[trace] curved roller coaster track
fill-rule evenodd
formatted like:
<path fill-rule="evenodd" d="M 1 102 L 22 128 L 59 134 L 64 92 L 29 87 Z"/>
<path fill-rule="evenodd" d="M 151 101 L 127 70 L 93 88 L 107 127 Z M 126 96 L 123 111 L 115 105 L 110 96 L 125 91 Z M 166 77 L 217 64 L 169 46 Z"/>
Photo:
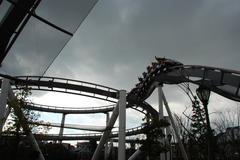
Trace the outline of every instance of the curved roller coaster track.
<path fill-rule="evenodd" d="M 156 57 L 156 61 L 147 67 L 147 71 L 142 73 L 142 77 L 138 78 L 139 82 L 127 95 L 127 107 L 135 109 L 145 114 L 149 113 L 152 118 L 158 119 L 158 112 L 150 105 L 145 101 L 159 85 L 168 84 L 178 84 L 188 82 L 204 87 L 218 94 L 235 101 L 240 101 L 240 94 L 239 90 L 240 86 L 240 72 L 232 70 L 205 66 L 191 65 L 184 65 L 181 63 L 170 59 L 160 58 Z M 37 90 L 59 92 L 84 96 L 103 100 L 114 103 L 118 102 L 119 94 L 119 90 L 101 85 L 92 83 L 68 79 L 52 77 L 30 76 L 23 76 L 13 77 L 1 74 L 0 76 L 11 80 L 12 89 L 20 89 L 24 87 L 31 87 L 32 90 Z M 72 114 L 103 113 L 112 111 L 114 109 L 114 105 L 104 106 L 91 108 L 75 109 L 65 108 L 35 104 L 31 104 L 26 107 L 35 110 L 49 112 Z"/>
<path fill-rule="evenodd" d="M 102 100 L 110 102 L 115 103 L 118 101 L 119 95 L 119 90 L 108 87 L 101 85 L 86 82 L 60 78 L 53 77 L 29 76 L 23 76 L 13 77 L 6 75 L 0 75 L 3 77 L 7 78 L 11 80 L 12 88 L 15 90 L 21 89 L 26 87 L 30 87 L 32 91 L 33 90 L 47 91 L 58 92 L 79 95 Z M 127 106 L 145 114 L 145 112 L 149 112 L 152 116 L 156 118 L 158 115 L 157 111 L 148 104 L 149 103 L 144 102 L 138 103 L 128 103 Z M 53 108 L 42 107 L 45 105 L 37 105 L 39 106 L 34 105 L 36 106 L 31 106 L 31 108 L 46 110 L 50 111 Z M 96 111 L 104 111 L 107 109 L 103 107 L 100 110 L 100 108 Z M 85 112 L 94 112 L 93 110 L 89 111 L 89 110 Z M 77 112 L 72 110 L 68 112 Z M 53 110 L 56 111 L 56 108 Z M 108 110 L 110 109 L 109 107 Z M 69 111 L 64 111 L 67 112 Z M 80 112 L 82 111 L 77 111 Z"/>
<path fill-rule="evenodd" d="M 27 108 L 31 110 L 39 111 L 44 112 L 56 113 L 71 114 L 86 114 L 101 113 L 105 113 L 113 111 L 115 104 L 111 105 L 102 106 L 96 107 L 78 107 L 65 107 L 53 106 L 38 104 L 32 103 L 28 103 L 26 107 Z"/>

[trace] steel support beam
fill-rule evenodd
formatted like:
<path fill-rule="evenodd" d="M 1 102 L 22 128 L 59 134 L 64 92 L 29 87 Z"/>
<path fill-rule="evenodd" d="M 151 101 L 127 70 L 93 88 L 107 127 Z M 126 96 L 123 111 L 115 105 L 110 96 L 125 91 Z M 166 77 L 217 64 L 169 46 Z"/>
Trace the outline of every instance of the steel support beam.
<path fill-rule="evenodd" d="M 159 107 L 158 105 L 159 109 L 159 120 L 160 120 L 164 118 L 163 103 L 163 97 L 162 99 L 163 95 L 163 92 L 161 84 L 159 87 L 158 85 L 158 101 Z M 164 153 L 160 153 L 160 160 L 165 160 L 165 154 Z M 163 133 L 165 134 L 165 128 L 162 128 Z"/>
<path fill-rule="evenodd" d="M 7 111 L 6 107 L 7 103 L 8 95 L 10 84 L 8 79 L 3 78 L 1 87 L 0 102 L 0 134 L 1 134 L 5 121 L 6 111 Z"/>
<path fill-rule="evenodd" d="M 171 122 L 171 124 L 174 130 L 179 146 L 184 160 L 188 160 L 187 154 L 182 143 L 179 133 L 178 129 L 175 124 L 172 114 L 167 101 L 165 96 L 163 93 L 163 96 L 162 96 L 164 104 L 170 120 Z"/>
<path fill-rule="evenodd" d="M 21 109 L 20 110 L 19 106 L 15 105 L 10 106 L 14 109 L 14 111 L 15 115 L 17 116 L 23 129 L 26 134 L 26 135 L 30 141 L 32 145 L 32 147 L 36 152 L 37 150 L 39 154 L 38 155 L 38 160 L 45 160 L 45 159 L 40 149 L 36 140 L 31 131 L 31 130 L 28 125 L 27 122 L 26 118 L 25 118 L 23 113 Z"/>
<path fill-rule="evenodd" d="M 108 155 L 109 157 L 108 152 L 108 148 L 109 150 L 108 143 L 109 140 L 106 140 L 105 146 L 104 157 L 105 160 L 108 160 Z M 106 113 L 106 126 L 108 124 L 109 120 L 109 113 Z"/>
<path fill-rule="evenodd" d="M 66 114 L 63 113 L 62 115 L 61 126 L 59 133 L 59 136 L 62 136 L 64 131 L 65 119 Z"/>
<path fill-rule="evenodd" d="M 33 149 L 39 153 L 38 155 L 38 159 L 36 160 L 45 160 L 45 159 L 40 149 L 36 140 L 31 131 L 31 130 L 28 125 L 27 122 L 26 118 L 25 118 L 23 113 L 21 109 L 20 109 L 18 105 L 14 104 L 9 103 L 9 107 L 12 107 L 14 110 L 15 115 L 17 116 L 21 125 L 23 129 L 30 141 Z M 13 92 L 10 86 L 10 85 L 9 81 L 5 81 L 8 82 L 8 85 L 6 84 L 4 85 L 8 86 L 7 98 L 7 99 L 11 102 L 16 101 L 16 97 L 15 97 Z M 5 115 L 6 116 L 8 116 L 7 113 L 5 113 Z M 10 112 L 10 108 L 9 110 L 8 112 Z"/>
<path fill-rule="evenodd" d="M 11 107 L 7 106 L 5 112 L 5 114 L 2 120 L 3 125 L 3 127 L 11 111 Z M 15 96 L 12 89 L 11 90 L 11 86 L 9 82 L 8 83 L 8 99 L 14 99 L 15 97 Z"/>
<path fill-rule="evenodd" d="M 14 5 L 9 9 L 7 14 L 3 21 L 1 21 L 0 30 L 1 39 L 0 42 L 0 66 L 2 63 L 7 54 L 7 52 L 6 51 L 9 44 L 9 42 L 17 29 L 23 20 L 30 10 L 34 5 L 36 1 L 37 0 L 18 0 L 16 3 L 16 5 Z M 30 16 L 29 17 L 26 21 L 29 20 Z"/>
<path fill-rule="evenodd" d="M 158 97 L 159 111 L 159 118 L 160 120 L 164 118 L 163 107 L 163 100 L 162 96 L 163 98 L 163 93 L 162 86 L 159 86 L 158 89 Z"/>
<path fill-rule="evenodd" d="M 126 132 L 126 91 L 124 90 L 120 90 L 119 108 L 119 134 L 118 151 L 118 160 L 125 160 L 126 158 L 125 147 L 126 135 L 125 130 Z"/>
<path fill-rule="evenodd" d="M 165 153 L 166 155 L 166 160 L 171 160 L 171 138 L 169 141 L 168 136 L 171 135 L 171 129 L 169 125 L 167 128 L 166 126 L 166 135 L 165 140 L 167 145 L 168 144 L 170 147 L 170 151 L 169 151 Z M 170 121 L 168 116 L 166 116 L 165 119 L 169 122 Z"/>
<path fill-rule="evenodd" d="M 64 112 L 62 115 L 61 126 L 59 132 L 59 136 L 63 136 L 64 128 L 65 122 L 65 118 L 66 114 Z M 62 143 L 61 139 L 59 142 L 60 143 Z"/>
<path fill-rule="evenodd" d="M 99 156 L 100 153 L 111 133 L 111 131 L 117 119 L 119 112 L 119 102 L 118 102 L 114 110 L 113 111 L 113 112 L 107 126 L 107 130 L 105 131 L 104 131 L 103 135 L 102 135 L 98 145 L 95 151 L 91 160 L 98 160 Z"/>
<path fill-rule="evenodd" d="M 139 149 L 137 150 L 130 156 L 128 160 L 134 160 L 138 157 L 140 156 L 141 152 L 141 150 Z"/>

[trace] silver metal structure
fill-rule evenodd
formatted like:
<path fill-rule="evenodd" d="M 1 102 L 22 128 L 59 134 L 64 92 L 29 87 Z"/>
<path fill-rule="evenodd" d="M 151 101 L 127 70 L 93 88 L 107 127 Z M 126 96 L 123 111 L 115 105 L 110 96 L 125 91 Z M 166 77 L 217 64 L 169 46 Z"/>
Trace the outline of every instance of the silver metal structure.
<path fill-rule="evenodd" d="M 126 149 L 125 143 L 126 139 L 125 141 L 126 133 L 125 134 L 126 126 L 126 91 L 124 90 L 120 90 L 119 103 L 119 135 L 118 140 L 119 138 L 118 149 L 118 159 L 125 160 L 126 158 L 125 147 Z"/>
<path fill-rule="evenodd" d="M 18 118 L 23 129 L 30 141 L 32 145 L 33 149 L 39 153 L 38 160 L 45 160 L 45 159 L 39 147 L 37 142 L 30 129 L 23 114 L 21 109 L 16 106 L 13 105 L 9 107 L 12 107 L 15 113 Z M 3 79 L 3 81 L 2 85 L 5 85 L 5 87 L 2 86 L 2 88 L 5 90 L 2 92 L 4 96 L 0 98 L 4 98 L 8 100 L 9 101 L 15 101 L 16 99 L 12 90 L 9 86 L 9 81 L 7 79 Z M 2 114 L 7 116 L 5 117 L 1 117 L 1 119 L 5 118 L 6 119 L 8 115 L 4 114 Z M 6 106 L 4 106 L 3 111 L 5 110 L 6 112 Z M 2 99 L 0 99 L 4 101 L 4 104 L 6 101 Z M 3 97 L 6 96 L 8 97 Z"/>
<path fill-rule="evenodd" d="M 126 95 L 126 108 L 133 108 L 144 113 L 149 113 L 153 119 L 159 119 L 162 115 L 161 107 L 159 113 L 143 100 L 147 99 L 158 86 L 164 84 L 178 84 L 188 82 L 205 87 L 216 93 L 233 100 L 240 101 L 240 95 L 239 91 L 240 85 L 240 72 L 231 70 L 204 66 L 184 65 L 178 62 L 169 59 L 161 58 L 156 58 L 157 61 L 152 64 L 143 75 L 143 78 L 139 78 L 139 83 Z M 99 154 L 107 139 L 112 136 L 111 130 L 118 116 L 121 99 L 120 96 L 121 91 L 104 86 L 86 82 L 52 77 L 40 77 L 36 76 L 28 77 L 20 76 L 22 77 L 13 77 L 6 75 L 0 75 L 10 80 L 11 88 L 18 89 L 26 86 L 31 88 L 34 90 L 39 90 L 59 92 L 81 95 L 99 99 L 115 103 L 117 103 L 116 107 L 99 108 L 97 109 L 79 111 L 73 110 L 68 110 L 51 107 L 47 108 L 47 107 L 31 105 L 27 106 L 27 107 L 38 110 L 50 112 L 54 111 L 65 114 L 98 113 L 105 113 L 113 110 L 113 112 L 107 126 L 107 130 L 102 135 L 98 146 L 92 158 L 93 160 L 97 159 Z M 161 93 L 163 96 L 163 100 L 171 122 L 176 133 L 177 133 L 177 129 L 174 125 L 171 115 L 170 109 L 163 93 Z M 184 148 L 181 147 L 184 159 L 188 159 L 184 153 Z M 120 142 L 123 147 L 124 138 Z M 125 137 L 122 131 L 121 134 Z M 63 140 L 64 136 L 61 137 Z"/>

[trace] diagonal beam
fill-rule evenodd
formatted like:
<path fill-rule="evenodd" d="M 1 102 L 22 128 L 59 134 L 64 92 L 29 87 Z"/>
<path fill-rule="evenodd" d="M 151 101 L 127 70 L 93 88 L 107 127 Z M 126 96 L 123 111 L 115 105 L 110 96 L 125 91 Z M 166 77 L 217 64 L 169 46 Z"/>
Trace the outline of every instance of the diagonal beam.
<path fill-rule="evenodd" d="M 118 151 L 118 159 L 121 160 L 125 160 L 126 158 L 125 141 L 126 143 L 126 132 L 125 134 L 126 128 L 126 91 L 124 90 L 120 90 L 119 95 L 119 134 Z"/>
<path fill-rule="evenodd" d="M 0 64 L 1 64 L 5 57 L 6 57 L 7 53 L 6 51 L 12 36 L 16 33 L 15 32 L 19 26 L 22 22 L 25 17 L 28 13 L 29 11 L 34 5 L 37 0 L 18 0 L 16 3 L 16 5 L 11 6 L 8 11 L 3 20 L 0 24 Z M 30 17 L 27 19 L 26 20 L 28 21 Z M 16 34 L 15 37 L 17 36 Z M 11 45 L 11 42 L 10 43 Z"/>
<path fill-rule="evenodd" d="M 26 119 L 22 111 L 19 107 L 17 103 L 13 103 L 16 101 L 16 97 L 15 97 L 13 92 L 10 86 L 10 83 L 8 83 L 9 86 L 8 93 L 9 107 L 12 108 L 13 108 L 15 114 L 18 118 L 21 125 L 23 129 L 30 141 L 32 145 L 33 149 L 39 153 L 38 156 L 38 160 L 45 160 L 45 159 L 41 151 L 35 138 L 32 133 L 30 128 L 29 127 Z M 10 112 L 10 109 L 9 110 Z"/>
<path fill-rule="evenodd" d="M 7 110 L 6 106 L 7 104 L 8 92 L 10 85 L 9 80 L 4 78 L 2 81 L 1 89 L 0 100 L 0 134 L 1 134 L 3 127 L 5 123 L 5 117 Z"/>
<path fill-rule="evenodd" d="M 99 156 L 99 153 L 100 155 L 102 149 L 104 146 L 104 145 L 109 137 L 111 133 L 111 131 L 115 123 L 115 122 L 117 119 L 119 112 L 119 104 L 118 102 L 114 110 L 113 111 L 113 112 L 107 126 L 108 129 L 104 132 L 97 147 L 91 160 L 98 160 Z"/>
<path fill-rule="evenodd" d="M 179 146 L 184 160 L 188 160 L 188 157 L 183 145 L 181 139 L 179 135 L 179 131 L 175 124 L 172 114 L 167 101 L 165 96 L 163 92 L 162 96 L 164 104 L 170 120 L 171 122 L 171 124 L 174 130 Z"/>
<path fill-rule="evenodd" d="M 21 125 L 28 138 L 29 138 L 31 143 L 32 143 L 32 146 L 34 150 L 39 152 L 38 159 L 39 160 L 45 160 L 45 159 L 40 149 L 36 140 L 31 131 L 31 130 L 28 125 L 27 122 L 26 118 L 25 118 L 23 113 L 21 109 L 20 109 L 18 105 L 12 104 L 10 102 L 9 106 L 13 108 L 15 114 L 18 118 Z"/>

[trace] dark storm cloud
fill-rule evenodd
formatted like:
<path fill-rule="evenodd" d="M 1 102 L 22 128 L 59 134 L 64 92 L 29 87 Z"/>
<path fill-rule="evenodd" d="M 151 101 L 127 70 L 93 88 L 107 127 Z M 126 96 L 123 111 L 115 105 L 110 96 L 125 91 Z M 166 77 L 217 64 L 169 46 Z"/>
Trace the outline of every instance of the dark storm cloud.
<path fill-rule="evenodd" d="M 238 60 L 240 56 L 239 52 L 240 26 L 238 19 L 240 12 L 240 1 L 234 0 L 227 1 L 225 0 L 207 0 L 195 1 L 191 0 L 149 1 L 129 1 L 106 0 L 99 1 L 88 17 L 84 22 L 72 40 L 59 57 L 59 61 L 53 65 L 52 71 L 59 67 L 60 59 L 65 61 L 73 71 L 75 77 L 80 79 L 93 80 L 93 81 L 111 85 L 118 88 L 131 88 L 136 82 L 137 76 L 141 74 L 154 58 L 154 56 L 162 56 L 172 58 L 187 64 L 196 64 L 214 66 L 239 70 Z M 49 71 L 49 74 L 53 73 Z"/>
<path fill-rule="evenodd" d="M 160 56 L 175 59 L 186 64 L 194 64 L 214 66 L 233 69 L 240 70 L 239 61 L 240 56 L 239 52 L 240 28 L 239 18 L 240 10 L 240 0 L 139 0 L 135 1 L 125 0 L 101 0 L 97 4 L 68 45 L 64 49 L 60 55 L 47 73 L 47 75 L 71 78 L 98 83 L 119 89 L 131 90 L 137 82 L 137 78 L 154 59 L 154 56 Z M 172 112 L 180 114 L 191 104 L 187 96 L 175 85 L 165 85 L 163 89 L 170 106 Z M 227 101 L 222 97 L 212 94 L 209 105 L 209 113 L 221 108 L 232 105 L 233 102 Z M 127 116 L 128 126 L 134 126 L 142 122 L 138 113 L 128 111 Z M 152 96 L 146 100 L 157 110 L 158 106 L 157 90 L 155 90 Z M 193 87 L 193 93 L 196 87 Z"/>
<path fill-rule="evenodd" d="M 47 72 L 46 76 L 53 76 L 69 78 L 87 81 L 105 85 L 113 88 L 131 90 L 137 82 L 137 78 L 142 72 L 146 71 L 146 67 L 154 60 L 154 56 L 164 57 L 174 59 L 187 64 L 192 64 L 205 65 L 240 70 L 239 60 L 240 40 L 240 0 L 131 0 L 100 0 L 82 24 L 76 33 Z M 171 86 L 165 85 L 163 88 L 172 111 L 182 113 L 186 106 L 191 106 L 190 102 L 187 96 L 175 85 Z M 60 20 L 53 20 L 61 26 L 67 26 L 67 29 L 72 30 L 71 24 L 75 22 L 74 18 L 67 19 L 68 15 L 76 15 L 76 11 L 66 10 L 69 6 L 59 5 L 59 8 L 53 13 L 61 16 Z M 38 31 L 42 30 L 42 34 L 38 35 L 42 42 L 40 46 L 36 45 L 46 55 L 48 54 L 47 49 L 58 44 L 53 40 L 59 37 L 51 37 L 51 32 L 47 32 L 44 28 L 37 28 Z M 221 108 L 227 105 L 232 106 L 231 102 L 219 96 L 212 94 L 209 105 L 211 113 L 214 107 Z M 138 114 L 128 111 L 128 125 L 133 126 L 140 122 Z M 157 91 L 155 91 L 151 97 L 147 100 L 153 107 L 157 109 Z M 50 98 L 43 102 L 45 102 L 63 99 L 65 102 L 69 97 L 60 98 L 58 94 Z M 47 17 L 51 12 L 41 11 L 40 16 Z M 36 58 L 36 64 L 47 59 L 49 55 L 44 57 L 40 60 Z M 90 118 L 89 122 L 99 121 L 96 115 L 95 120 Z M 53 39 L 47 42 L 44 38 L 49 37 Z M 27 68 L 35 63 L 26 63 Z M 29 35 L 30 39 L 34 40 L 34 36 Z M 45 6 L 42 4 L 45 9 L 51 6 Z M 88 120 L 88 115 L 83 118 Z M 24 48 L 28 45 L 24 43 Z M 23 60 L 23 57 L 17 57 Z M 31 55 L 30 51 L 27 55 Z"/>
<path fill-rule="evenodd" d="M 15 43 L 4 60 L 0 69 L 1 71 L 11 75 L 42 75 L 58 54 L 71 37 L 71 36 L 60 31 L 40 21 L 32 16 L 26 25 Z M 51 1 L 43 1 L 36 10 L 36 14 L 43 18 L 60 27 L 72 33 L 74 33 L 83 20 L 94 5 L 96 0 L 83 1 L 75 0 L 70 0 L 66 5 L 66 1 L 62 0 L 53 0 Z M 4 14 L 1 10 L 0 17 Z M 4 3 L 9 4 L 9 2 L 4 1 Z"/>
<path fill-rule="evenodd" d="M 158 56 L 175 59 L 186 64 L 195 64 L 213 66 L 240 70 L 239 62 L 240 56 L 239 52 L 240 48 L 239 42 L 240 40 L 240 25 L 239 21 L 240 11 L 240 0 L 143 0 L 132 1 L 128 0 L 100 0 L 78 30 L 75 35 L 63 50 L 60 55 L 48 71 L 46 75 L 70 78 L 88 81 L 102 84 L 119 89 L 127 89 L 128 91 L 137 83 L 137 79 L 150 63 L 154 60 L 154 56 Z M 30 66 L 37 66 L 47 59 L 49 60 L 48 48 L 57 44 L 54 40 L 60 39 L 57 37 L 52 37 L 50 42 L 45 40 L 44 37 L 52 36 L 43 28 L 36 29 L 43 32 L 38 37 L 42 42 L 36 45 L 41 52 L 47 55 L 39 59 L 35 58 L 37 62 L 26 63 L 26 69 Z M 61 4 L 54 14 L 60 13 L 62 20 L 55 21 L 61 26 L 64 25 L 69 26 L 75 19 L 66 19 L 67 15 L 77 15 L 72 10 L 63 11 L 68 8 Z M 176 90 L 170 87 L 167 92 L 173 92 L 171 95 L 178 98 L 169 98 L 173 101 L 186 101 L 183 96 L 177 97 Z M 51 13 L 43 10 L 39 14 L 44 17 Z M 34 36 L 30 36 L 30 40 L 34 40 Z M 28 52 L 27 56 L 35 54 Z M 22 48 L 27 47 L 25 43 Z M 66 28 L 71 30 L 71 26 Z M 24 49 L 19 51 L 24 53 Z M 20 57 L 22 61 L 25 58 Z"/>

